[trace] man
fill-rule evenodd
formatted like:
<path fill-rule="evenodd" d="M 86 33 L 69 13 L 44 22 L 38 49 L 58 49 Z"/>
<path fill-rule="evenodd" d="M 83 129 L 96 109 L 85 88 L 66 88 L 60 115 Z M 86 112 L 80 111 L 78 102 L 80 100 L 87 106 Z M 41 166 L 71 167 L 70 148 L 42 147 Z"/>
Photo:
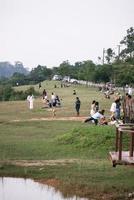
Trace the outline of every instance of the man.
<path fill-rule="evenodd" d="M 79 115 L 79 113 L 81 102 L 78 96 L 77 98 L 76 96 L 75 107 L 77 115 L 78 117 Z"/>

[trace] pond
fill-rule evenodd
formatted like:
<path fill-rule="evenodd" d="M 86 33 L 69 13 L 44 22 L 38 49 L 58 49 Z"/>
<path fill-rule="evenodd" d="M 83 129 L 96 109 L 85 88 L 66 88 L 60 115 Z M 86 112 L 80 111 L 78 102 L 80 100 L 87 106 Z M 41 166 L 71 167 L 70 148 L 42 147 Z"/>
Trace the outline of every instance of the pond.
<path fill-rule="evenodd" d="M 5 178 L 0 178 L 0 200 L 30 200 L 28 199 L 35 200 L 87 200 L 84 198 L 80 198 L 76 196 L 65 198 L 63 196 L 61 192 L 55 190 L 54 187 L 53 187 L 36 182 L 35 181 L 30 179 L 17 178 L 13 178 L 3 177 Z"/>

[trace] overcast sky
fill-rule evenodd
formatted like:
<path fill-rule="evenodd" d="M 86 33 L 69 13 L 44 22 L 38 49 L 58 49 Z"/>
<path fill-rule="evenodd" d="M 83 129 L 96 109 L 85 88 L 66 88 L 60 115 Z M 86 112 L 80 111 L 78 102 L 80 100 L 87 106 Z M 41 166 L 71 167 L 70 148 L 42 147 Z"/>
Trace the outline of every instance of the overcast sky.
<path fill-rule="evenodd" d="M 113 48 L 117 51 L 117 46 L 126 34 L 126 30 L 133 26 L 134 26 L 134 0 L 0 0 L 0 61 L 8 61 L 12 63 L 16 61 L 21 61 L 25 66 L 30 68 L 37 67 L 38 64 L 47 66 L 48 67 L 59 66 L 62 62 L 67 60 L 72 64 L 78 61 L 93 60 L 96 64 L 98 56 L 102 57 L 102 49 Z"/>

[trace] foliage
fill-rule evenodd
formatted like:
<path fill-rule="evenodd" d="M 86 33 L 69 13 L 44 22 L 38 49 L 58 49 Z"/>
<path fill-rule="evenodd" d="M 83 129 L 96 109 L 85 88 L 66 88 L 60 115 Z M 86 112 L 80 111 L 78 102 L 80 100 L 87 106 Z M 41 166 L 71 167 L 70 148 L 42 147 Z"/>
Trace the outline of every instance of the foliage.
<path fill-rule="evenodd" d="M 106 55 L 107 54 L 105 57 L 108 63 L 109 64 L 110 64 L 115 54 L 115 52 L 110 48 L 109 47 L 106 51 Z"/>
<path fill-rule="evenodd" d="M 32 69 L 32 70 L 28 76 L 28 78 L 30 82 L 30 83 L 34 83 L 35 84 L 43 81 L 47 79 L 51 79 L 52 74 L 52 70 L 48 68 L 45 66 L 38 65 L 37 68 Z"/>
<path fill-rule="evenodd" d="M 127 30 L 127 34 L 124 38 L 120 43 L 120 44 L 124 44 L 126 47 L 122 50 L 120 55 L 125 58 L 128 59 L 129 58 L 133 58 L 134 60 L 134 28 L 132 27 L 131 27 Z"/>
<path fill-rule="evenodd" d="M 105 63 L 101 65 L 97 65 L 90 60 L 86 60 L 81 62 L 77 62 L 73 65 L 70 64 L 68 60 L 62 62 L 58 67 L 54 67 L 51 69 L 44 66 L 39 65 L 35 68 L 31 70 L 31 71 L 28 75 L 23 68 L 23 67 L 22 63 L 18 62 L 13 66 L 9 63 L 8 62 L 2 63 L 0 63 L 0 76 L 1 78 L 0 83 L 15 86 L 16 84 L 20 85 L 35 84 L 39 83 L 45 80 L 51 80 L 54 74 L 58 74 L 62 76 L 62 77 L 67 76 L 80 80 L 90 81 L 99 83 L 102 82 L 106 83 L 107 82 L 113 82 L 118 85 L 122 86 L 125 84 L 134 84 L 134 48 L 134 28 L 130 27 L 127 31 L 127 35 L 123 38 L 118 46 L 122 45 L 125 47 L 121 50 L 120 54 L 118 50 L 118 55 L 116 55 L 113 49 L 109 48 L 105 51 L 105 59 L 107 63 Z M 7 77 L 11 76 L 10 77 L 9 79 L 3 79 L 3 78 L 5 71 L 8 72 L 8 73 Z M 15 70 L 17 71 L 13 71 L 13 68 L 17 69 Z M 14 74 L 12 73 L 15 72 Z"/>
<path fill-rule="evenodd" d="M 35 91 L 34 87 L 31 87 L 29 88 L 25 91 L 17 91 L 12 88 L 11 85 L 8 85 L 4 86 L 0 86 L 0 101 L 4 101 L 17 100 L 24 100 L 26 99 L 28 95 L 33 94 L 33 95 L 37 95 L 39 94 Z"/>

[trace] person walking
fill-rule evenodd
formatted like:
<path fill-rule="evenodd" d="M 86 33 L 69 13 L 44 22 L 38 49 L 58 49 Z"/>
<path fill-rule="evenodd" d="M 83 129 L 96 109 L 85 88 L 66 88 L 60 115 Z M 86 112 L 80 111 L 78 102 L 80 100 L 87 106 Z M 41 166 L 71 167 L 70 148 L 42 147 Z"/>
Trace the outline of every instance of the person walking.
<path fill-rule="evenodd" d="M 78 96 L 77 98 L 76 96 L 75 107 L 77 115 L 78 117 L 80 113 L 79 113 L 81 102 Z"/>

